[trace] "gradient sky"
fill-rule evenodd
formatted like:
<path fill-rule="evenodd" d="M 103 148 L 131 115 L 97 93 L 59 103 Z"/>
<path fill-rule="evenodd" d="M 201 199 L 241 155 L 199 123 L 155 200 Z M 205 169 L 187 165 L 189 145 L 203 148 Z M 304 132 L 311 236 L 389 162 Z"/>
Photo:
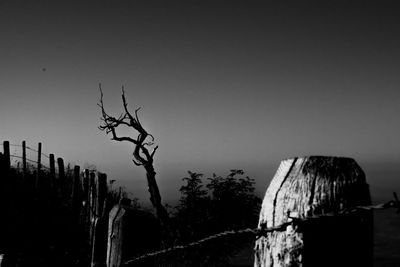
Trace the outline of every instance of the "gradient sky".
<path fill-rule="evenodd" d="M 93 164 L 141 198 L 147 199 L 145 172 L 131 163 L 131 146 L 113 141 L 97 129 L 100 119 L 98 83 L 102 83 L 106 110 L 117 114 L 122 111 L 120 92 L 124 84 L 131 109 L 142 107 L 140 117 L 145 127 L 155 136 L 159 149 L 156 155 L 156 168 L 159 183 L 164 199 L 169 201 L 177 198 L 181 179 L 189 170 L 210 174 L 226 174 L 231 168 L 241 168 L 257 181 L 257 191 L 263 194 L 281 159 L 294 156 L 311 155 L 330 155 L 354 157 L 365 171 L 374 196 L 390 197 L 390 192 L 399 187 L 400 118 L 400 9 L 392 2 L 332 1 L 328 3 L 283 1 L 274 4 L 246 1 L 0 1 L 0 138 L 18 144 L 25 139 L 31 147 L 41 141 L 45 153 L 53 153 L 74 164 Z"/>

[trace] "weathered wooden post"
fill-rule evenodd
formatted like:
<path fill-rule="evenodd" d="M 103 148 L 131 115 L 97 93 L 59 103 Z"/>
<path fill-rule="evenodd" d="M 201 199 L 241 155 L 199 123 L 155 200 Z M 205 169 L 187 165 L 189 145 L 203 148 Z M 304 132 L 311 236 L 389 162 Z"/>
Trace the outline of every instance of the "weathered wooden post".
<path fill-rule="evenodd" d="M 53 154 L 49 154 L 49 158 L 50 174 L 50 187 L 52 192 L 55 192 L 56 187 L 55 176 L 55 155 Z"/>
<path fill-rule="evenodd" d="M 84 169 L 83 184 L 83 196 L 85 203 L 86 206 L 89 199 L 89 171 L 88 169 Z"/>
<path fill-rule="evenodd" d="M 93 244 L 94 227 L 94 223 L 96 212 L 96 193 L 95 174 L 92 170 L 89 175 L 89 219 L 90 229 L 89 234 L 90 232 L 89 238 L 91 247 Z"/>
<path fill-rule="evenodd" d="M 83 176 L 83 200 L 84 206 L 82 216 L 82 222 L 84 226 L 85 230 L 86 235 L 87 233 L 86 240 L 89 240 L 90 218 L 90 204 L 89 185 L 89 171 L 88 169 L 84 169 Z"/>
<path fill-rule="evenodd" d="M 363 171 L 354 160 L 349 158 L 313 156 L 311 157 L 293 158 L 282 161 L 275 175 L 268 188 L 263 202 L 259 220 L 259 228 L 267 228 L 277 226 L 295 219 L 338 212 L 345 209 L 361 205 L 371 205 L 368 185 Z M 273 231 L 257 239 L 255 249 L 255 267 L 298 266 L 372 266 L 373 240 L 373 228 L 372 211 L 361 210 L 351 214 L 311 219 L 301 223 L 289 225 L 284 231 Z"/>
<path fill-rule="evenodd" d="M 134 257 L 156 250 L 160 248 L 161 238 L 160 240 L 161 229 L 157 219 L 151 214 L 147 212 L 135 209 L 130 206 L 130 199 L 122 198 L 119 204 L 113 207 L 109 214 L 108 221 L 107 263 L 107 267 L 122 267 L 124 262 Z M 136 266 L 158 266 L 158 265 L 148 261 L 146 262 L 141 262 Z M 151 261 L 155 259 L 150 259 Z"/>
<path fill-rule="evenodd" d="M 40 141 L 38 144 L 38 154 L 37 167 L 39 173 L 41 169 L 41 162 L 42 148 L 42 144 Z"/>
<path fill-rule="evenodd" d="M 36 190 L 40 190 L 42 186 L 42 184 L 40 183 L 44 182 L 40 180 L 42 179 L 41 172 L 41 157 L 42 145 L 39 141 L 38 145 L 38 149 L 37 153 L 38 153 L 37 163 L 37 167 L 36 184 Z"/>
<path fill-rule="evenodd" d="M 26 176 L 27 170 L 26 152 L 26 141 L 22 141 L 22 153 L 23 169 L 23 175 Z"/>
<path fill-rule="evenodd" d="M 4 141 L 3 144 L 3 158 L 4 170 L 7 174 L 10 169 L 11 162 L 10 155 L 10 146 L 9 141 Z"/>
<path fill-rule="evenodd" d="M 64 162 L 62 158 L 58 158 L 57 160 L 58 166 L 58 170 L 59 178 L 58 176 L 59 184 L 59 190 L 63 191 L 62 190 L 63 186 L 64 188 L 65 180 L 65 175 Z"/>
<path fill-rule="evenodd" d="M 89 176 L 89 200 L 90 214 L 90 218 L 91 222 L 94 216 L 95 216 L 96 206 L 96 185 L 95 180 L 96 174 L 92 171 Z"/>
<path fill-rule="evenodd" d="M 100 217 L 101 216 L 103 212 L 104 202 L 106 198 L 107 190 L 107 175 L 103 173 L 98 173 L 97 178 L 97 187 L 96 210 L 96 216 Z"/>
<path fill-rule="evenodd" d="M 80 208 L 80 193 L 81 195 L 80 188 L 80 166 L 74 166 L 74 173 L 72 187 L 72 205 L 73 219 L 74 223 L 78 224 L 79 222 Z"/>
<path fill-rule="evenodd" d="M 107 227 L 108 219 L 107 215 L 104 211 L 105 206 L 104 204 L 106 199 L 107 189 L 107 175 L 102 173 L 98 173 L 97 178 L 96 208 L 96 213 L 94 218 L 93 231 L 92 257 L 92 267 L 106 266 L 107 239 Z"/>

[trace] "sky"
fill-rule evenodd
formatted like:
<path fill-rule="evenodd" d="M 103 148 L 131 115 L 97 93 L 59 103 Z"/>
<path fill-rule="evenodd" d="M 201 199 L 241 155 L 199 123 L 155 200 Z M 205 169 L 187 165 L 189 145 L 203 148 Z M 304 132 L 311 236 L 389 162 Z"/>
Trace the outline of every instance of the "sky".
<path fill-rule="evenodd" d="M 105 108 L 111 115 L 122 113 L 121 86 L 125 87 L 130 110 L 141 107 L 139 115 L 144 127 L 153 135 L 159 148 L 155 156 L 155 166 L 160 190 L 165 201 L 175 201 L 179 196 L 179 188 L 188 170 L 203 173 L 207 177 L 214 173 L 225 175 L 232 169 L 244 169 L 247 175 L 255 179 L 258 193 L 263 194 L 282 159 L 296 156 L 315 155 L 345 156 L 355 158 L 366 173 L 373 197 L 388 199 L 393 190 L 399 189 L 400 123 L 400 27 L 399 8 L 394 1 L 332 1 L 321 3 L 316 1 L 267 3 L 255 1 L 36 1 L 0 1 L 0 138 L 19 145 L 25 139 L 31 148 L 42 141 L 44 153 L 53 153 L 69 162 L 83 166 L 94 165 L 142 200 L 147 201 L 145 172 L 131 162 L 132 145 L 113 141 L 97 128 L 100 124 L 99 93 L 98 84 L 102 84 Z M 121 134 L 134 134 L 125 130 Z"/>

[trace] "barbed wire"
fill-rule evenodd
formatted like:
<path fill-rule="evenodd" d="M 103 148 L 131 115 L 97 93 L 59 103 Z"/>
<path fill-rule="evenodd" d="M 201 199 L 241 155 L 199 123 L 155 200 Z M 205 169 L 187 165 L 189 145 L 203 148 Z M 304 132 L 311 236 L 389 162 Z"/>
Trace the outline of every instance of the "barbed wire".
<path fill-rule="evenodd" d="M 265 237 L 269 233 L 277 231 L 286 231 L 286 228 L 291 225 L 296 225 L 313 220 L 324 218 L 348 215 L 361 210 L 380 210 L 392 208 L 397 208 L 397 213 L 400 213 L 400 202 L 396 193 L 393 193 L 394 199 L 385 203 L 376 204 L 376 205 L 357 206 L 349 208 L 336 212 L 332 212 L 319 215 L 314 215 L 301 218 L 292 217 L 289 212 L 288 215 L 289 221 L 276 226 L 268 227 L 263 226 L 259 228 L 249 228 L 238 230 L 231 230 L 212 235 L 185 245 L 180 245 L 149 253 L 144 254 L 126 261 L 121 266 L 125 266 L 154 257 L 165 255 L 174 252 L 187 249 L 201 245 L 207 242 L 225 237 L 247 234 L 252 235 L 257 239 L 261 237 Z"/>
<path fill-rule="evenodd" d="M 27 149 L 34 152 L 38 153 L 39 151 L 35 149 L 28 146 L 25 146 L 26 148 Z M 9 146 L 18 147 L 23 147 L 22 145 L 16 144 L 9 144 Z M 46 156 L 44 157 L 49 158 L 49 155 L 46 154 L 41 152 L 41 155 Z"/>
<path fill-rule="evenodd" d="M 38 163 L 37 161 L 26 158 L 26 161 L 37 164 Z M 15 155 L 10 155 L 10 157 L 15 158 L 23 159 L 23 157 Z M 48 166 L 44 165 L 42 164 L 44 163 L 41 163 L 41 167 L 45 168 L 46 169 L 50 169 Z"/>

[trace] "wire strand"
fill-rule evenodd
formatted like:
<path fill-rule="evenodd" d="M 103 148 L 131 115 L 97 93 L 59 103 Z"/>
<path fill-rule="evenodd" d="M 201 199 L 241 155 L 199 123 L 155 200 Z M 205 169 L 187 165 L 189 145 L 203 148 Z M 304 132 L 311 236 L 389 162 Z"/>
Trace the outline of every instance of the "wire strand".
<path fill-rule="evenodd" d="M 302 218 L 287 217 L 291 220 L 281 224 L 277 226 L 269 227 L 254 228 L 250 228 L 233 231 L 227 231 L 212 235 L 194 242 L 184 245 L 180 245 L 157 251 L 141 255 L 130 260 L 124 262 L 121 266 L 125 266 L 154 257 L 163 255 L 197 246 L 201 245 L 207 242 L 224 237 L 248 234 L 255 236 L 257 239 L 261 237 L 266 237 L 268 233 L 278 231 L 286 231 L 287 226 L 292 225 L 296 225 L 307 222 L 312 220 L 330 217 L 331 218 L 337 216 L 342 216 L 354 213 L 361 210 L 379 210 L 391 208 L 397 208 L 399 213 L 400 207 L 400 203 L 395 192 L 394 195 L 394 199 L 388 202 L 375 205 L 359 206 L 354 207 L 337 212 L 333 212 L 324 214 L 311 216 Z"/>

